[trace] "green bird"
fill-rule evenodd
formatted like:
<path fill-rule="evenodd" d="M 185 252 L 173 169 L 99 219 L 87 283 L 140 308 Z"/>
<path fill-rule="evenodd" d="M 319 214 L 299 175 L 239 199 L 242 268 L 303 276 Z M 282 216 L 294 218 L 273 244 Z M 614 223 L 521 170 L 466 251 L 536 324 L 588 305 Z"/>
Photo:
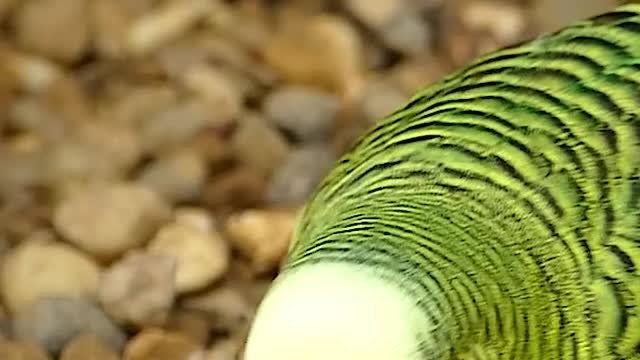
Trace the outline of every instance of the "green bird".
<path fill-rule="evenodd" d="M 381 360 L 482 359 L 548 360 L 565 359 L 640 359 L 640 5 L 624 5 L 598 16 L 577 22 L 558 31 L 482 56 L 453 74 L 417 93 L 402 107 L 376 124 L 339 160 L 308 201 L 299 219 L 286 262 L 258 309 L 245 348 L 245 360 Z"/>

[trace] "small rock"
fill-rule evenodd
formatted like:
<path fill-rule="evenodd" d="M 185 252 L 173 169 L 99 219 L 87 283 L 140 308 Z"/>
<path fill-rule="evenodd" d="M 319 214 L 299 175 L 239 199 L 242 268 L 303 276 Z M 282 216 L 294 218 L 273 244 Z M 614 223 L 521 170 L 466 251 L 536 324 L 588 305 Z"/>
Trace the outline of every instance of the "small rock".
<path fill-rule="evenodd" d="M 97 336 L 89 333 L 90 334 L 83 334 L 73 337 L 64 348 L 60 356 L 60 360 L 120 360 L 117 352 L 110 348 Z"/>
<path fill-rule="evenodd" d="M 330 15 L 324 14 L 309 18 L 305 16 L 291 17 L 285 21 L 264 48 L 264 56 L 267 63 L 286 80 L 295 83 L 301 83 L 334 91 L 341 95 L 349 96 L 359 87 L 363 70 L 363 47 L 357 30 L 348 22 L 341 18 Z"/>
<path fill-rule="evenodd" d="M 94 38 L 95 46 L 97 51 L 101 57 L 120 59 L 124 58 L 128 52 L 128 46 L 127 41 L 128 35 L 128 31 L 135 20 L 145 13 L 152 11 L 152 1 L 136 1 L 135 3 L 125 0 L 93 0 L 91 3 L 92 7 Z"/>
<path fill-rule="evenodd" d="M 346 8 L 359 20 L 370 28 L 377 29 L 381 28 L 392 21 L 395 16 L 408 6 L 407 1 L 405 0 L 344 0 Z"/>
<path fill-rule="evenodd" d="M 374 124 L 398 109 L 403 104 L 409 100 L 409 95 L 407 94 L 397 87 L 387 82 L 378 81 L 368 85 L 365 90 L 361 102 L 362 110 L 364 117 L 369 124 Z"/>
<path fill-rule="evenodd" d="M 244 256 L 251 260 L 254 270 L 259 273 L 266 272 L 275 269 L 287 252 L 296 218 L 296 211 L 289 210 L 268 209 L 264 210 L 249 210 L 230 216 L 225 225 L 225 229 L 234 247 Z"/>
<path fill-rule="evenodd" d="M 161 113 L 175 106 L 178 102 L 179 95 L 177 89 L 165 83 L 155 85 L 146 85 L 127 88 L 122 91 L 111 101 L 105 101 L 104 108 L 102 116 L 105 120 L 110 119 L 114 122 L 131 126 L 137 129 L 144 126 L 148 120 L 152 120 Z M 113 81 L 110 73 L 101 76 L 109 77 L 102 82 Z M 104 0 L 107 1 L 115 1 L 113 0 Z"/>
<path fill-rule="evenodd" d="M 13 8 L 16 2 L 16 0 L 0 0 L 0 23 L 4 22 L 6 15 L 10 13 L 10 12 Z"/>
<path fill-rule="evenodd" d="M 245 298 L 240 292 L 233 288 L 226 286 L 205 293 L 185 297 L 181 302 L 181 306 L 186 310 L 197 311 L 209 315 L 213 328 L 216 332 L 227 333 L 236 333 L 245 329 L 251 322 L 255 312 L 255 308 L 251 306 Z"/>
<path fill-rule="evenodd" d="M 22 53 L 11 49 L 3 49 L 0 53 L 0 61 L 12 76 L 14 76 L 20 89 L 32 93 L 39 93 L 50 88 L 53 84 L 63 76 L 64 70 L 59 66 L 46 58 L 34 55 Z"/>
<path fill-rule="evenodd" d="M 200 196 L 208 171 L 205 160 L 202 156 L 194 151 L 184 150 L 175 152 L 159 158 L 143 169 L 137 181 L 149 188 L 154 190 L 159 194 L 163 196 L 170 202 L 175 203 L 190 201 L 194 200 Z"/>
<path fill-rule="evenodd" d="M 84 56 L 88 49 L 90 41 L 89 24 L 89 17 L 84 14 L 88 11 L 88 4 L 86 0 L 25 0 L 17 7 L 15 17 L 15 28 L 17 41 L 23 48 L 58 61 L 67 62 L 74 62 Z"/>
<path fill-rule="evenodd" d="M 211 2 L 204 0 L 190 0 L 186 1 L 171 1 L 165 6 L 159 7 L 146 14 L 133 23 L 128 32 L 128 46 L 130 51 L 134 54 L 146 54 L 157 49 L 168 42 L 181 36 L 206 15 L 210 10 Z"/>
<path fill-rule="evenodd" d="M 131 128 L 114 124 L 100 123 L 89 123 L 74 128 L 73 134 L 53 144 L 45 169 L 48 180 L 53 184 L 60 185 L 76 181 L 84 182 L 93 180 L 102 181 L 110 179 L 114 181 L 126 175 L 142 156 L 141 146 L 136 135 Z"/>
<path fill-rule="evenodd" d="M 225 339 L 215 343 L 207 352 L 205 356 L 205 360 L 236 360 L 240 352 L 242 345 L 239 340 L 235 339 Z"/>
<path fill-rule="evenodd" d="M 262 117 L 251 115 L 247 115 L 241 119 L 231 141 L 231 147 L 233 152 L 240 163 L 258 172 L 267 176 L 286 159 L 289 152 L 289 146 L 282 135 Z"/>
<path fill-rule="evenodd" d="M 527 23 L 525 13 L 519 4 L 501 1 L 489 0 L 487 1 L 475 1 L 467 4 L 462 9 L 462 21 L 475 32 L 488 31 L 497 41 L 500 46 L 505 46 L 510 44 L 519 40 L 525 30 Z M 548 13 L 544 15 L 546 19 L 551 19 L 555 18 Z M 575 11 L 577 7 L 571 5 L 571 12 Z M 546 1 L 537 1 L 537 3 L 543 3 Z M 557 5 L 552 6 L 557 7 Z"/>
<path fill-rule="evenodd" d="M 222 70 L 208 65 L 198 64 L 184 69 L 180 72 L 182 85 L 187 89 L 198 95 L 201 100 L 211 109 L 211 116 L 217 119 L 226 120 L 236 118 L 240 113 L 242 102 L 242 98 L 239 90 L 231 77 Z"/>
<path fill-rule="evenodd" d="M 404 0 L 346 0 L 345 4 L 348 10 L 364 24 L 375 32 L 388 47 L 405 55 L 412 56 L 426 51 L 430 47 L 431 34 L 426 22 L 422 19 L 418 2 L 411 2 Z"/>
<path fill-rule="evenodd" d="M 302 86 L 286 86 L 269 94 L 265 99 L 264 110 L 268 118 L 277 126 L 289 133 L 302 142 L 326 139 L 331 131 L 341 106 L 339 98 L 326 92 Z"/>
<path fill-rule="evenodd" d="M 581 0 L 578 7 L 577 3 L 568 1 L 543 0 L 539 0 L 532 3 L 532 12 L 537 23 L 537 27 L 538 31 L 549 32 L 555 31 L 564 26 L 574 21 L 581 19 L 590 17 L 610 10 L 620 3 L 615 0 Z M 491 19 L 499 21 L 502 15 L 491 15 Z M 494 5 L 494 9 L 497 9 Z"/>
<path fill-rule="evenodd" d="M 109 258 L 118 256 L 127 250 L 132 249 L 145 243 L 161 224 L 169 220 L 171 214 L 169 206 L 159 195 L 144 187 L 137 185 L 124 183 L 105 186 L 90 186 L 73 194 L 61 202 L 55 211 L 53 220 L 57 230 L 69 241 L 95 256 Z"/>
<path fill-rule="evenodd" d="M 198 229 L 204 232 L 211 232 L 215 229 L 213 221 L 210 214 L 207 210 L 201 208 L 191 207 L 183 207 L 181 208 L 177 208 L 174 213 L 175 221 L 178 223 L 184 224 Z"/>
<path fill-rule="evenodd" d="M 20 341 L 8 341 L 0 339 L 0 359 L 7 360 L 49 360 L 51 359 L 47 353 L 41 348 L 33 343 Z"/>
<path fill-rule="evenodd" d="M 383 41 L 388 47 L 405 55 L 410 56 L 414 56 L 427 51 L 431 45 L 431 33 L 427 24 L 417 12 L 408 10 L 401 13 L 390 22 L 380 29 L 380 35 Z"/>
<path fill-rule="evenodd" d="M 168 323 L 163 327 L 169 331 L 182 334 L 200 345 L 204 345 L 208 342 L 211 328 L 208 318 L 204 312 L 200 311 L 181 309 L 176 309 L 170 316 Z"/>
<path fill-rule="evenodd" d="M 203 350 L 194 342 L 183 335 L 164 331 L 157 329 L 149 329 L 143 331 L 135 336 L 127 345 L 123 360 L 174 360 L 178 359 L 191 360 L 202 360 Z"/>
<path fill-rule="evenodd" d="M 175 222 L 167 225 L 160 229 L 153 240 L 148 244 L 147 249 L 149 253 L 154 254 L 172 256 L 177 259 L 177 268 L 175 284 L 177 293 L 188 292 L 201 289 L 222 277 L 228 268 L 230 260 L 229 248 L 220 235 L 213 231 L 207 231 L 186 223 Z"/>
<path fill-rule="evenodd" d="M 16 315 L 13 321 L 13 334 L 17 339 L 36 342 L 53 354 L 59 353 L 68 342 L 79 334 L 93 334 L 115 351 L 120 351 L 126 340 L 126 335 L 94 304 L 81 299 L 59 298 L 52 297 L 41 300 L 28 309 Z"/>
<path fill-rule="evenodd" d="M 133 324 L 139 327 L 150 326 L 159 326 L 166 322 L 175 297 L 175 286 L 176 260 L 170 256 L 146 254 L 135 251 L 127 255 L 121 260 L 114 264 L 103 274 L 99 291 L 99 299 L 106 313 L 119 323 L 128 324 Z"/>
<path fill-rule="evenodd" d="M 1 280 L 2 295 L 5 303 L 11 313 L 16 313 L 29 307 L 40 299 L 50 296 L 81 297 L 93 298 L 97 292 L 100 270 L 98 266 L 93 260 L 71 246 L 59 242 L 39 241 L 25 241 L 14 248 L 6 255 L 2 263 Z"/>
<path fill-rule="evenodd" d="M 207 130 L 220 128 L 228 125 L 231 121 L 227 119 L 222 119 L 215 116 L 210 107 L 202 101 L 190 99 L 176 104 L 151 116 L 147 116 L 141 123 L 140 134 L 142 143 L 147 151 L 161 154 L 183 148 L 188 144 L 200 133 Z"/>
<path fill-rule="evenodd" d="M 215 178 L 206 186 L 202 201 L 210 208 L 214 210 L 218 210 L 232 208 L 243 208 L 256 206 L 262 202 L 267 187 L 264 175 L 247 166 L 242 166 L 225 172 Z"/>
<path fill-rule="evenodd" d="M 267 195 L 269 201 L 275 204 L 296 205 L 305 201 L 333 165 L 334 157 L 329 148 L 323 145 L 314 144 L 303 146 L 292 151 L 282 165 L 275 170 L 273 175 L 270 180 Z"/>
<path fill-rule="evenodd" d="M 62 138 L 63 134 L 67 131 L 68 124 L 65 124 L 65 120 L 58 111 L 40 99 L 33 97 L 23 97 L 15 100 L 9 107 L 9 112 L 8 125 L 17 131 L 28 132 L 36 135 L 44 139 L 52 140 Z"/>

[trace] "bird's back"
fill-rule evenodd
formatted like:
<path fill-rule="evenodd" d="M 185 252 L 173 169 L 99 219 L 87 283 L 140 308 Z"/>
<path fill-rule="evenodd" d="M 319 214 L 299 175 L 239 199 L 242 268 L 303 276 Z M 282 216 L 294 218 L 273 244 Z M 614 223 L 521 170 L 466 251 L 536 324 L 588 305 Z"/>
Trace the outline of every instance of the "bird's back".
<path fill-rule="evenodd" d="M 558 32 L 484 56 L 463 69 L 417 94 L 407 105 L 379 123 L 346 154 L 312 198 L 300 222 L 287 267 L 293 268 L 306 264 L 338 261 L 356 263 L 378 269 L 410 294 L 429 316 L 439 324 L 446 354 L 473 353 L 475 347 L 492 356 L 501 354 L 514 359 L 640 359 L 640 140 L 640 6 L 628 5 L 606 14 L 577 23 Z"/>

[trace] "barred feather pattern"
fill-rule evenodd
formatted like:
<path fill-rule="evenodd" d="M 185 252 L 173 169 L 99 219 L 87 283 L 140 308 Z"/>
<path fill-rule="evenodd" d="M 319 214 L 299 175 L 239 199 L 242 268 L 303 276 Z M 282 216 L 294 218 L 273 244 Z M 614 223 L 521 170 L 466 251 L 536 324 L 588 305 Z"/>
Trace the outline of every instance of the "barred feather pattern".
<path fill-rule="evenodd" d="M 422 309 L 435 329 L 427 329 L 438 341 L 420 343 L 424 359 L 487 358 L 522 359 L 640 359 L 640 5 L 625 5 L 605 14 L 573 24 L 557 32 L 483 56 L 452 75 L 416 94 L 405 106 L 379 122 L 344 155 L 311 198 L 301 216 L 284 270 L 320 262 L 356 263 L 376 271 L 382 277 L 398 285 Z"/>

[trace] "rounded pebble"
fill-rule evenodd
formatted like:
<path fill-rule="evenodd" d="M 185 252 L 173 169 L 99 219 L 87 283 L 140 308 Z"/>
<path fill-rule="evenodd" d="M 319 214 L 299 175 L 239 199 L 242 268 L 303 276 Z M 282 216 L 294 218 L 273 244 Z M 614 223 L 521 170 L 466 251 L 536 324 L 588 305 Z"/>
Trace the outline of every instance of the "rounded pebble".
<path fill-rule="evenodd" d="M 58 231 L 70 242 L 90 253 L 101 258 L 113 258 L 146 242 L 159 226 L 167 221 L 171 214 L 169 206 L 158 194 L 143 186 L 132 184 L 115 184 L 108 186 L 90 186 L 71 195 L 62 201 L 55 211 L 53 220 Z"/>
<path fill-rule="evenodd" d="M 151 254 L 171 256 L 177 260 L 177 267 L 175 284 L 177 293 L 189 292 L 201 289 L 222 277 L 228 268 L 230 260 L 230 253 L 227 245 L 220 235 L 213 231 L 207 231 L 187 223 L 176 222 L 167 225 L 160 229 L 154 238 L 147 246 L 147 251 Z"/>
<path fill-rule="evenodd" d="M 124 360 L 174 360 L 178 359 L 199 360 L 203 357 L 203 350 L 194 342 L 183 335 L 165 331 L 158 329 L 149 329 L 143 331 L 134 337 L 127 345 L 124 355 Z"/>
<path fill-rule="evenodd" d="M 76 249 L 64 243 L 49 241 L 26 241 L 9 251 L 2 263 L 2 268 L 0 274 L 0 285 L 4 302 L 11 313 L 16 313 L 29 307 L 40 299 L 49 296 L 82 297 L 94 298 L 98 287 L 100 268 L 92 259 Z"/>
<path fill-rule="evenodd" d="M 288 248 L 296 217 L 297 211 L 272 209 L 248 210 L 234 214 L 228 218 L 225 224 L 225 229 L 230 238 L 232 245 L 242 254 L 250 260 L 255 271 L 261 273 L 274 269 L 285 255 Z"/>
<path fill-rule="evenodd" d="M 93 334 L 115 351 L 122 349 L 126 340 L 126 334 L 120 329 L 93 303 L 80 299 L 50 297 L 39 301 L 29 308 L 17 314 L 13 320 L 13 336 L 24 341 L 31 341 L 39 344 L 53 354 L 58 354 L 70 340 L 80 334 Z"/>
<path fill-rule="evenodd" d="M 128 324 L 133 324 L 139 327 L 161 325 L 166 322 L 171 308 L 174 304 L 175 294 L 175 286 L 176 260 L 171 256 L 148 254 L 137 251 L 128 254 L 105 271 L 102 277 L 98 294 L 101 303 L 106 313 L 119 323 Z M 140 291 L 141 287 L 145 291 Z"/>
<path fill-rule="evenodd" d="M 332 129 L 341 106 L 340 99 L 336 96 L 327 92 L 303 86 L 285 86 L 269 94 L 265 99 L 264 110 L 270 121 L 280 128 L 294 136 L 298 141 L 305 142 L 326 139 Z"/>
<path fill-rule="evenodd" d="M 110 348 L 98 337 L 90 333 L 88 334 L 82 334 L 77 336 L 70 340 L 63 350 L 60 356 L 60 360 L 120 360 L 117 352 Z"/>

